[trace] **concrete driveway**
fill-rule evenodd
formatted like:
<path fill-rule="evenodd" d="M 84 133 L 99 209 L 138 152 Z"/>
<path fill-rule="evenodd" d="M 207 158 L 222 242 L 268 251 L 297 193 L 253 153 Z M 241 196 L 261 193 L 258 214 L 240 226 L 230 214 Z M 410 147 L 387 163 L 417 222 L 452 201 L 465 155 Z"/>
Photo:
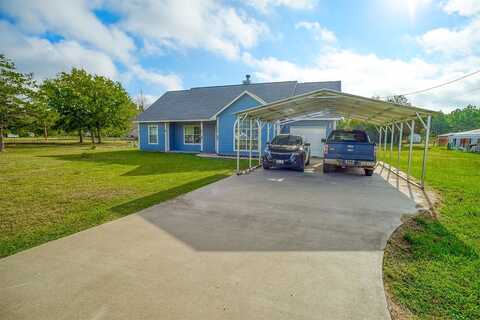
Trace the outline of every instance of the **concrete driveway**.
<path fill-rule="evenodd" d="M 20 253 L 0 260 L 0 319 L 389 319 L 382 282 L 382 250 L 390 234 L 400 223 L 401 215 L 415 212 L 415 204 L 377 175 L 366 177 L 356 172 L 331 173 L 327 175 L 317 172 L 270 171 L 258 170 L 248 175 L 234 176 L 135 214 Z"/>

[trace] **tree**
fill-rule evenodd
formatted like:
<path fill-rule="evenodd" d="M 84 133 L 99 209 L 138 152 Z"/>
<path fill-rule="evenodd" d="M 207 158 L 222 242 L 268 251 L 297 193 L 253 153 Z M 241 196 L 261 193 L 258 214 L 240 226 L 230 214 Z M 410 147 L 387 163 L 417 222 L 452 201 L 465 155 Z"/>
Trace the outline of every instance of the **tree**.
<path fill-rule="evenodd" d="M 43 132 L 44 139 L 48 141 L 48 132 L 51 127 L 55 125 L 58 119 L 58 114 L 48 103 L 48 98 L 47 91 L 44 84 L 33 94 L 32 104 L 32 108 L 33 120 L 32 126 L 35 130 Z"/>
<path fill-rule="evenodd" d="M 32 77 L 32 74 L 24 74 L 17 71 L 14 63 L 2 54 L 0 54 L 0 152 L 5 149 L 4 136 L 6 130 L 16 122 L 23 121 L 29 116 L 28 109 L 33 88 L 35 84 Z"/>
<path fill-rule="evenodd" d="M 135 102 L 136 105 L 139 111 L 142 112 L 148 107 L 147 104 L 147 100 L 145 96 L 144 97 L 143 92 L 141 89 L 140 92 L 139 96 L 136 97 Z"/>
<path fill-rule="evenodd" d="M 119 82 L 115 82 L 105 77 L 96 75 L 94 76 L 89 74 L 84 70 L 73 68 L 70 73 L 60 73 L 55 79 L 47 80 L 44 84 L 44 88 L 47 98 L 49 106 L 58 112 L 59 118 L 56 125 L 66 131 L 78 131 L 80 142 L 83 142 L 83 132 L 88 131 L 89 133 L 94 144 L 96 135 L 98 142 L 101 142 L 102 131 L 108 128 L 115 128 L 119 130 L 125 130 L 130 126 L 131 120 L 136 111 L 136 107 L 127 93 Z"/>
<path fill-rule="evenodd" d="M 411 104 L 407 98 L 405 96 L 401 95 L 397 95 L 395 96 L 389 97 L 385 100 L 388 102 L 389 102 L 401 105 L 410 106 Z"/>
<path fill-rule="evenodd" d="M 73 68 L 70 73 L 61 72 L 55 79 L 46 80 L 42 86 L 47 98 L 48 106 L 56 111 L 58 115 L 57 127 L 67 132 L 77 131 L 79 136 L 80 143 L 83 143 L 83 136 L 85 130 L 91 129 L 91 101 L 90 97 L 92 88 L 92 76 L 83 70 Z"/>
<path fill-rule="evenodd" d="M 476 129 L 480 128 L 480 108 L 472 105 L 468 105 L 468 106 L 462 109 L 457 109 L 453 111 L 447 116 L 447 120 L 453 132 L 457 132 L 469 130 Z"/>
<path fill-rule="evenodd" d="M 445 115 L 442 111 L 441 113 L 432 117 L 431 126 L 431 131 L 434 136 L 437 136 L 441 134 L 449 132 L 451 129 L 450 125 L 448 121 L 448 115 Z"/>
<path fill-rule="evenodd" d="M 101 134 L 104 129 L 114 129 L 124 131 L 130 128 L 132 119 L 138 110 L 128 94 L 119 82 L 115 82 L 102 76 L 93 76 L 93 85 L 94 89 L 92 92 L 92 116 L 91 121 L 97 135 L 98 142 L 101 143 Z"/>

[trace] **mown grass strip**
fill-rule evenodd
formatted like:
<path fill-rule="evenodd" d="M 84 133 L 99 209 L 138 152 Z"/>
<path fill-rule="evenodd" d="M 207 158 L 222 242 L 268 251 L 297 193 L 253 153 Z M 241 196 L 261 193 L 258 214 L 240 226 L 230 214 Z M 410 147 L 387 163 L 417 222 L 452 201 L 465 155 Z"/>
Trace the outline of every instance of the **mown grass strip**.
<path fill-rule="evenodd" d="M 439 211 L 439 218 L 435 220 L 425 216 L 418 216 L 400 230 L 400 237 L 394 240 L 387 248 L 384 263 L 384 278 L 394 300 L 420 318 L 480 319 L 480 155 L 437 148 L 430 150 L 426 182 L 428 186 L 436 189 L 442 195 L 442 202 Z M 421 150 L 416 149 L 414 155 L 414 166 L 413 175 L 420 177 Z M 405 171 L 407 155 L 404 150 L 401 168 Z"/>
<path fill-rule="evenodd" d="M 194 155 L 139 152 L 125 143 L 117 142 L 100 145 L 93 149 L 88 145 L 25 145 L 9 146 L 6 152 L 0 155 L 0 258 L 51 240 L 59 238 L 129 214 L 193 190 L 228 176 L 234 172 L 237 163 L 233 160 L 200 158 Z"/>

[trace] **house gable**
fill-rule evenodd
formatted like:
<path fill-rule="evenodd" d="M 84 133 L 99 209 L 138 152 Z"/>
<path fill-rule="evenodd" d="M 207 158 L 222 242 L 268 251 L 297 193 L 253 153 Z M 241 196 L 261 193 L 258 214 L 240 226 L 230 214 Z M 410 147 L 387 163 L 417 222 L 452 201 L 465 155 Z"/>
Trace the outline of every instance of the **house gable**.
<path fill-rule="evenodd" d="M 246 91 L 237 97 L 222 110 L 217 116 L 218 136 L 218 153 L 223 154 L 234 154 L 234 148 L 233 141 L 234 137 L 234 132 L 233 132 L 236 119 L 236 113 L 246 109 L 258 106 L 264 103 L 257 97 Z"/>
<path fill-rule="evenodd" d="M 220 115 L 223 111 L 227 109 L 234 104 L 244 96 L 247 95 L 258 102 L 260 104 L 256 105 L 256 106 L 267 103 L 265 101 L 256 95 L 248 91 L 243 91 L 241 94 L 236 97 L 231 101 L 223 107 L 217 112 L 212 116 L 212 119 L 216 119 L 216 117 Z M 240 111 L 244 109 L 241 109 L 237 111 Z"/>

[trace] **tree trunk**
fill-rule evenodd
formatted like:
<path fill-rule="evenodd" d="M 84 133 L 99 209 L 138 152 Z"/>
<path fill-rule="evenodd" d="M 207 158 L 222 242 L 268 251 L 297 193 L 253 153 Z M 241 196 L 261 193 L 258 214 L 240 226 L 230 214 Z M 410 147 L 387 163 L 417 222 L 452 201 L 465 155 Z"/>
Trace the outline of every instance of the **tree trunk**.
<path fill-rule="evenodd" d="M 100 145 L 102 143 L 101 136 L 101 132 L 100 128 L 97 128 L 97 140 Z"/>
<path fill-rule="evenodd" d="M 4 151 L 5 147 L 4 140 L 3 129 L 3 125 L 0 125 L 0 152 Z"/>
<path fill-rule="evenodd" d="M 48 132 L 46 123 L 44 121 L 44 140 L 47 141 L 48 139 Z"/>
<path fill-rule="evenodd" d="M 79 132 L 79 141 L 82 145 L 83 141 L 83 134 L 82 129 L 79 129 L 78 134 Z"/>
<path fill-rule="evenodd" d="M 89 128 L 91 140 L 91 142 L 94 146 L 95 142 L 95 134 L 93 129 L 91 128 Z"/>

